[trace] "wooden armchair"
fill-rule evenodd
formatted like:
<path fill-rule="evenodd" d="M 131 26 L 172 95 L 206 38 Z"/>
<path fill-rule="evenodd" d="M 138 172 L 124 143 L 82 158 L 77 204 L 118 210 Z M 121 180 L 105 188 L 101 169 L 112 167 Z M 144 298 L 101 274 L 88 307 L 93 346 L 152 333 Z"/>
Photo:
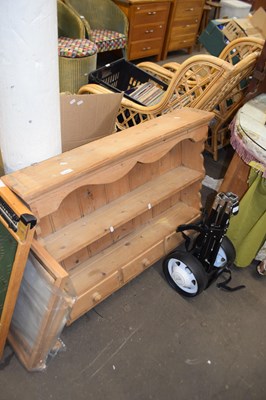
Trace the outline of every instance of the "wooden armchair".
<path fill-rule="evenodd" d="M 128 32 L 128 21 L 126 16 L 112 0 L 64 0 L 64 2 L 78 14 L 82 20 L 86 31 L 86 37 L 97 45 L 98 49 L 98 53 L 120 49 L 122 50 L 124 56 L 126 56 L 126 51 Z"/>

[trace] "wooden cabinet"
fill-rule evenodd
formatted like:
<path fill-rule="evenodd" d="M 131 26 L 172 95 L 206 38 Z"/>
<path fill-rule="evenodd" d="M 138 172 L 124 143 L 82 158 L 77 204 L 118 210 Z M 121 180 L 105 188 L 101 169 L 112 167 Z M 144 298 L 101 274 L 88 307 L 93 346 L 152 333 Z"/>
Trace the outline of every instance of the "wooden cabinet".
<path fill-rule="evenodd" d="M 142 1 L 136 0 L 113 0 L 127 16 L 129 21 L 128 53 L 127 55 L 129 60 L 138 59 L 151 56 L 156 56 L 157 61 L 161 60 L 161 56 L 169 14 L 170 6 L 171 2 L 163 0 L 159 1 L 143 0 Z"/>
<path fill-rule="evenodd" d="M 166 37 L 165 44 L 162 55 L 163 59 L 167 57 L 168 52 L 177 50 L 182 49 L 187 49 L 190 53 L 194 44 L 195 44 L 205 2 L 204 0 L 174 0 L 173 4 Z"/>
<path fill-rule="evenodd" d="M 27 168 L 2 177 L 3 181 L 28 204 L 38 219 L 36 232 L 39 243 L 50 257 L 46 257 L 48 265 L 49 258 L 62 267 L 67 274 L 65 288 L 76 300 L 73 305 L 69 321 L 71 323 L 172 250 L 181 242 L 182 237 L 174 231 L 178 225 L 195 221 L 200 215 L 201 202 L 199 194 L 204 173 L 202 152 L 207 135 L 208 124 L 213 114 L 195 109 L 183 108 L 72 150 Z M 49 272 L 49 265 L 45 269 Z"/>

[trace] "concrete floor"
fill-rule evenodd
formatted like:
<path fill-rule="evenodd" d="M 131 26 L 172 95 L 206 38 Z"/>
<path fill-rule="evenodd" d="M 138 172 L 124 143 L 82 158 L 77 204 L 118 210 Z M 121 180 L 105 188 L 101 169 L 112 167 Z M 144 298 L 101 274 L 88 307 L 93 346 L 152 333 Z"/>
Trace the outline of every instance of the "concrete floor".
<path fill-rule="evenodd" d="M 265 278 L 258 275 L 254 264 L 244 269 L 234 268 L 232 286 L 244 284 L 246 288 L 236 292 L 228 292 L 217 288 L 215 283 L 196 298 L 186 299 L 177 294 L 166 282 L 162 274 L 161 260 L 63 331 L 61 337 L 66 349 L 47 361 L 47 367 L 43 372 L 28 373 L 7 345 L 4 359 L 0 366 L 0 400 L 45 400 L 49 399 L 62 400 L 164 400 L 229 400 L 233 399 L 250 400 L 265 400 L 266 383 L 264 375 L 265 363 L 265 354 L 264 345 L 266 326 L 266 321 L 263 316 L 266 304 L 265 291 Z M 231 155 L 229 150 L 223 150 L 219 162 L 215 163 L 209 155 L 205 153 L 205 165 L 208 174 L 215 178 L 220 178 Z M 205 205 L 215 193 L 211 189 L 203 188 L 203 201 Z"/>
<path fill-rule="evenodd" d="M 265 353 L 264 346 L 266 323 L 263 316 L 266 303 L 264 277 L 257 277 L 254 267 L 233 271 L 233 285 L 245 284 L 246 288 L 237 292 L 226 292 L 219 289 L 214 285 L 197 297 L 189 300 L 181 297 L 169 287 L 162 275 L 160 261 L 65 330 L 61 337 L 66 346 L 66 351 L 58 354 L 55 358 L 48 361 L 45 372 L 28 373 L 14 356 L 0 374 L 1 399 L 40 400 L 54 399 L 59 400 L 145 400 L 149 399 L 158 400 L 168 399 L 215 400 L 239 399 L 244 400 L 265 400 Z"/>
<path fill-rule="evenodd" d="M 10 347 L 6 346 L 3 360 L 0 364 L 0 400 L 74 400 L 188 400 L 264 400 L 266 388 L 264 373 L 265 365 L 265 353 L 264 346 L 266 323 L 263 316 L 266 303 L 265 292 L 266 278 L 258 276 L 254 265 L 244 269 L 233 269 L 233 277 L 232 286 L 244 284 L 246 288 L 236 292 L 227 292 L 217 288 L 215 283 L 196 298 L 186 299 L 177 294 L 166 282 L 163 276 L 160 261 L 78 320 L 72 325 L 64 329 L 61 336 L 66 349 L 47 361 L 47 367 L 43 372 L 28 373 L 13 353 Z M 217 179 L 221 178 L 224 174 L 232 153 L 229 149 L 220 151 L 219 162 L 214 162 L 208 153 L 204 155 L 207 175 Z M 215 195 L 214 191 L 205 187 L 202 192 L 204 204 L 208 204 Z"/>

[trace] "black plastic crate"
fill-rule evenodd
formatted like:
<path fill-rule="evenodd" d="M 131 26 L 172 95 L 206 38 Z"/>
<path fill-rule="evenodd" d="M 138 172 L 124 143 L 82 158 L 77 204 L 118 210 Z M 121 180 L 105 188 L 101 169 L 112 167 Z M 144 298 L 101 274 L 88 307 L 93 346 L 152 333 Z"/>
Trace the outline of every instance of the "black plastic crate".
<path fill-rule="evenodd" d="M 132 63 L 129 62 L 124 59 L 120 59 L 104 66 L 94 71 L 89 74 L 89 83 L 96 83 L 109 89 L 115 92 L 124 92 L 124 96 L 129 99 L 141 105 L 145 105 L 144 104 L 130 96 L 130 94 L 135 88 L 141 84 L 148 82 L 154 82 L 157 86 L 161 87 L 165 91 L 168 87 L 168 85 L 160 80 L 137 67 Z"/>

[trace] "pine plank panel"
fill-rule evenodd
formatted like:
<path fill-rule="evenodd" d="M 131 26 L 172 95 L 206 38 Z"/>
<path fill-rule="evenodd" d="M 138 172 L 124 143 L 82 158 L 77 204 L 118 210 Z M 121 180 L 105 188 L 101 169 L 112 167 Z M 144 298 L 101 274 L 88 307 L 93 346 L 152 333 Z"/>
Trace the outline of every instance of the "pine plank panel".
<path fill-rule="evenodd" d="M 91 213 L 97 209 L 107 204 L 107 201 L 105 187 L 104 185 L 87 185 L 79 188 L 77 190 L 78 195 L 83 215 L 83 216 Z"/>
<path fill-rule="evenodd" d="M 58 210 L 50 215 L 55 232 L 56 231 L 57 231 L 63 227 L 68 225 L 70 221 L 72 221 L 79 220 L 83 215 L 79 198 L 77 191 L 70 193 L 63 201 Z"/>

